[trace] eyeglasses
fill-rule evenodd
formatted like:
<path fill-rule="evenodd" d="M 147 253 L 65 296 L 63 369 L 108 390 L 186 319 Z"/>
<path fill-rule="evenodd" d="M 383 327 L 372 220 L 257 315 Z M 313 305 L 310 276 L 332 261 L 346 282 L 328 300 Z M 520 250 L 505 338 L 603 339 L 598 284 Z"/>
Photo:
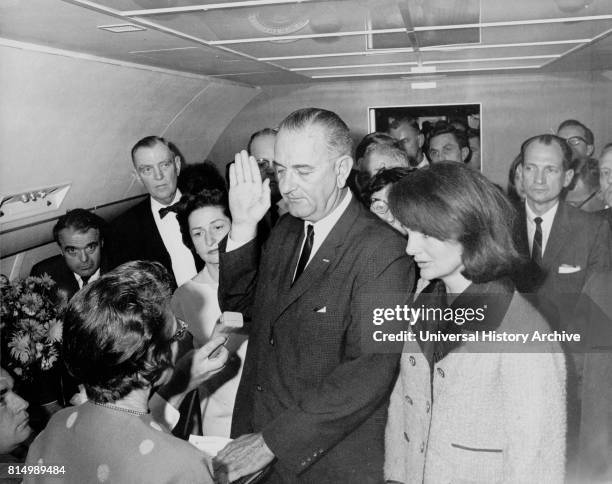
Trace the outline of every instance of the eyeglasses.
<path fill-rule="evenodd" d="M 566 142 L 571 146 L 576 146 L 580 144 L 581 143 L 587 144 L 587 141 L 583 138 L 579 136 L 573 136 L 571 137 L 566 139 Z"/>
<path fill-rule="evenodd" d="M 176 342 L 182 339 L 187 331 L 188 329 L 188 325 L 183 321 L 177 318 L 176 320 L 177 322 L 177 329 L 175 333 L 171 338 L 171 342 Z"/>
<path fill-rule="evenodd" d="M 381 199 L 376 198 L 372 198 L 370 202 L 370 208 L 372 212 L 383 215 L 389 212 L 389 207 L 386 201 Z"/>

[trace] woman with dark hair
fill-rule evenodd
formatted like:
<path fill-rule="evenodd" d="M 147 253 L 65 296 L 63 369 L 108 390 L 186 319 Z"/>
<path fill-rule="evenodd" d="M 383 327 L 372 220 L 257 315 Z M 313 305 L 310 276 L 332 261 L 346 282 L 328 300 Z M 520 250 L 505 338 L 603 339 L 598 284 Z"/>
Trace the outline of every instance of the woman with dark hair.
<path fill-rule="evenodd" d="M 69 372 L 84 385 L 89 400 L 78 406 L 65 409 L 53 415 L 46 429 L 39 435 L 30 448 L 27 459 L 27 465 L 62 466 L 63 474 L 47 473 L 30 477 L 37 482 L 54 482 L 58 479 L 68 483 L 99 482 L 161 483 L 178 482 L 213 482 L 202 454 L 188 443 L 173 437 L 166 428 L 152 418 L 149 409 L 149 400 L 154 388 L 167 382 L 172 373 L 179 340 L 187 329 L 173 316 L 169 306 L 173 282 L 169 273 L 158 263 L 138 261 L 123 265 L 87 285 L 71 299 L 64 316 L 63 354 Z M 227 354 L 222 351 L 216 358 L 207 354 L 209 377 L 223 366 Z"/>
<path fill-rule="evenodd" d="M 185 321 L 193 337 L 196 348 L 200 347 L 209 341 L 221 314 L 217 296 L 219 281 L 219 242 L 229 233 L 231 226 L 231 219 L 228 202 L 228 196 L 225 190 L 211 189 L 191 196 L 183 197 L 179 205 L 177 219 L 180 226 L 184 244 L 199 255 L 205 263 L 204 268 L 195 276 L 177 289 L 172 300 L 173 310 L 177 317 Z M 212 380 L 204 383 L 199 389 L 201 402 L 202 428 L 204 435 L 211 435 L 229 437 L 233 410 L 236 394 L 242 371 L 242 364 L 246 355 L 247 340 L 245 335 L 236 352 L 237 358 L 233 358 L 224 371 Z"/>
<path fill-rule="evenodd" d="M 441 162 L 413 173 L 393 185 L 389 197 L 391 210 L 408 232 L 407 253 L 414 257 L 423 277 L 433 281 L 411 305 L 422 310 L 434 309 L 410 327 L 415 339 L 406 341 L 401 360 L 400 374 L 391 397 L 386 434 L 385 476 L 387 480 L 408 483 L 468 482 L 491 483 L 563 482 L 566 425 L 564 356 L 557 342 L 487 343 L 485 335 L 505 335 L 549 333 L 549 328 L 543 318 L 514 288 L 509 276 L 520 261 L 510 230 L 515 212 L 502 192 L 478 172 L 461 164 Z"/>

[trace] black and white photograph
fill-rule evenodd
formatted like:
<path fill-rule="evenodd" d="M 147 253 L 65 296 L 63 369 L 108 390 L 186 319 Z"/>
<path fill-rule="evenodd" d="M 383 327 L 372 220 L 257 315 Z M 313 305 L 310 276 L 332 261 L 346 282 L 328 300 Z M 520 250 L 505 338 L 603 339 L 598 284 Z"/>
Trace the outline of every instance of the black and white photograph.
<path fill-rule="evenodd" d="M 0 5 L 0 471 L 0 484 L 84 484 L 612 484 L 612 0 L 1 0 Z"/>

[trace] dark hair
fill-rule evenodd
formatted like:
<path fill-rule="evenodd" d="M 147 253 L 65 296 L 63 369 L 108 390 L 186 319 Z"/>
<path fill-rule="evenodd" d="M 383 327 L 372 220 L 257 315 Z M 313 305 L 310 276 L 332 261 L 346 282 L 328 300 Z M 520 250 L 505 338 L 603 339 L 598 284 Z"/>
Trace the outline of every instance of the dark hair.
<path fill-rule="evenodd" d="M 571 165 L 571 168 L 574 172 L 572 180 L 567 189 L 568 191 L 574 189 L 578 181 L 581 180 L 586 187 L 592 191 L 599 190 L 600 185 L 599 166 L 598 160 L 587 156 L 579 156 L 581 157 L 574 158 Z"/>
<path fill-rule="evenodd" d="M 252 134 L 247 145 L 247 152 L 251 155 L 251 151 L 252 145 L 255 139 L 261 136 L 272 136 L 276 137 L 278 130 L 273 128 L 264 128 Z"/>
<path fill-rule="evenodd" d="M 374 132 L 366 135 L 362 139 L 357 146 L 355 152 L 355 162 L 358 163 L 361 158 L 363 158 L 367 148 L 373 144 L 383 144 L 393 146 L 398 148 L 402 148 L 401 147 L 396 139 L 385 133 L 378 132 Z"/>
<path fill-rule="evenodd" d="M 165 139 L 161 137 L 157 136 L 148 136 L 141 139 L 132 147 L 131 152 L 131 156 L 133 163 L 135 154 L 140 148 L 152 148 L 158 144 L 161 144 L 167 147 L 170 152 L 174 155 L 176 154 L 173 148 L 169 142 Z"/>
<path fill-rule="evenodd" d="M 467 137 L 469 142 L 469 139 L 476 137 L 480 139 L 480 129 L 468 128 L 467 133 Z"/>
<path fill-rule="evenodd" d="M 210 160 L 205 160 L 204 162 L 192 164 L 186 164 L 182 169 L 178 177 L 177 185 L 182 195 L 194 194 L 206 189 L 215 189 L 226 190 L 226 185 L 225 180 L 215 165 Z"/>
<path fill-rule="evenodd" d="M 447 134 L 452 135 L 460 148 L 469 148 L 468 137 L 466 131 L 458 129 L 453 125 L 445 121 L 438 121 L 431 130 L 428 134 L 427 142 L 428 146 L 433 138 L 440 135 Z"/>
<path fill-rule="evenodd" d="M 133 390 L 154 384 L 173 363 L 171 341 L 172 335 L 170 301 L 174 285 L 172 277 L 162 265 L 156 262 L 134 261 L 122 265 L 87 285 L 72 297 L 64 314 L 63 357 L 69 371 L 77 380 L 83 383 L 90 398 L 98 402 L 112 402 L 122 398 Z"/>
<path fill-rule="evenodd" d="M 283 130 L 288 130 L 292 131 L 304 129 L 314 125 L 324 128 L 328 152 L 334 155 L 340 156 L 352 154 L 352 141 L 349 129 L 342 119 L 335 113 L 324 109 L 311 107 L 312 108 L 304 108 L 293 112 L 282 121 L 279 127 L 279 133 Z"/>
<path fill-rule="evenodd" d="M 584 132 L 584 137 L 587 144 L 592 146 L 594 143 L 594 137 L 593 133 L 589 128 L 579 121 L 574 119 L 569 119 L 562 122 L 557 129 L 557 133 L 562 129 L 566 127 L 575 126 L 581 128 Z"/>
<path fill-rule="evenodd" d="M 440 162 L 423 169 L 416 170 L 393 185 L 389 194 L 389 205 L 394 216 L 406 227 L 441 240 L 456 240 L 463 246 L 462 260 L 465 268 L 461 274 L 469 280 L 479 284 L 514 274 L 517 266 L 523 262 L 514 245 L 512 234 L 516 216 L 516 212 L 502 191 L 479 172 L 457 162 Z"/>
<path fill-rule="evenodd" d="M 228 195 L 227 191 L 216 188 L 201 190 L 199 193 L 183 196 L 176 207 L 177 217 L 181 232 L 183 242 L 190 250 L 195 251 L 191 237 L 188 220 L 191 213 L 198 209 L 206 207 L 218 207 L 222 209 L 224 214 L 231 220 L 231 214 L 229 208 Z"/>
<path fill-rule="evenodd" d="M 369 207 L 372 195 L 388 185 L 393 184 L 406 176 L 412 172 L 414 168 L 395 167 L 393 168 L 379 170 L 372 178 L 370 178 L 361 191 L 362 199 L 364 204 Z"/>
<path fill-rule="evenodd" d="M 520 195 L 516 186 L 516 182 L 515 178 L 518 167 L 522 164 L 522 158 L 520 154 L 515 157 L 510 166 L 508 174 L 507 193 L 510 200 L 513 204 L 518 204 L 522 202 L 522 199 Z"/>
<path fill-rule="evenodd" d="M 53 238 L 59 245 L 59 235 L 60 231 L 65 229 L 70 228 L 79 232 L 86 232 L 91 229 L 95 229 L 98 230 L 100 241 L 104 240 L 106 229 L 106 222 L 99 216 L 87 210 L 80 208 L 69 210 L 66 214 L 59 217 L 53 229 Z"/>
<path fill-rule="evenodd" d="M 573 152 L 571 148 L 565 140 L 557 135 L 549 134 L 543 134 L 541 135 L 537 135 L 530 138 L 523 142 L 520 153 L 520 164 L 524 165 L 525 152 L 527 147 L 534 142 L 538 142 L 548 146 L 556 143 L 562 150 L 562 163 L 563 171 L 570 170 L 573 157 Z"/>

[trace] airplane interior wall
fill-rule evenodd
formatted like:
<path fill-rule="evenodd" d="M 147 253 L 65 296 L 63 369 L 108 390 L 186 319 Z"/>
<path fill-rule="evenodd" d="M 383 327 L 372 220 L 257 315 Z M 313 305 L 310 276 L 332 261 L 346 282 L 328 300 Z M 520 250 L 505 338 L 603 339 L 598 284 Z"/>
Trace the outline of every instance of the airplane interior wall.
<path fill-rule="evenodd" d="M 310 106 L 322 107 L 337 112 L 349 126 L 357 143 L 368 131 L 368 107 L 401 106 L 431 104 L 458 104 L 481 103 L 482 150 L 483 172 L 493 181 L 505 187 L 509 165 L 518 152 L 522 141 L 535 134 L 554 132 L 561 121 L 570 118 L 579 119 L 592 129 L 595 135 L 597 157 L 604 143 L 612 141 L 612 134 L 609 128 L 612 124 L 612 82 L 597 74 L 586 72 L 567 74 L 524 74 L 446 78 L 438 80 L 436 89 L 416 90 L 411 89 L 409 80 L 381 80 L 326 83 L 265 87 L 262 94 L 253 99 L 234 119 L 219 138 L 210 155 L 220 165 L 232 159 L 236 149 L 246 145 L 251 133 L 264 127 L 274 127 L 287 115 L 295 109 Z"/>
<path fill-rule="evenodd" d="M 206 158 L 217 138 L 235 115 L 260 91 L 256 88 L 202 76 L 126 64 L 27 44 L 0 45 L 0 84 L 3 89 L 0 111 L 0 157 L 1 161 L 0 192 L 5 195 L 71 181 L 72 187 L 58 212 L 0 225 L 1 247 L 0 272 L 12 278 L 26 276 L 34 263 L 59 251 L 51 239 L 51 230 L 57 217 L 68 209 L 101 207 L 95 211 L 107 220 L 128 207 L 144 190 L 132 173 L 130 149 L 137 140 L 148 135 L 162 135 L 177 145 L 187 162 L 197 162 Z"/>

